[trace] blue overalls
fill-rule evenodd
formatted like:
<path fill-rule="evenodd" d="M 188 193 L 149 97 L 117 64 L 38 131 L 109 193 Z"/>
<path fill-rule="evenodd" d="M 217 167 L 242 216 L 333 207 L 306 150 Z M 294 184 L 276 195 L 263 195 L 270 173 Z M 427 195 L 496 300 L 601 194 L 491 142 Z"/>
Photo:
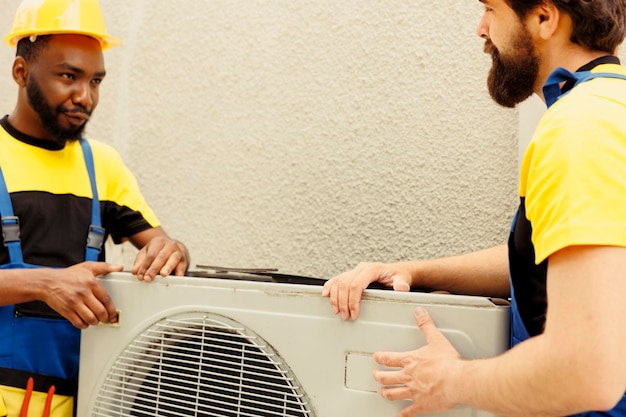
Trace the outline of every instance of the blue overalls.
<path fill-rule="evenodd" d="M 548 78 L 543 88 L 544 97 L 548 108 L 567 93 L 561 94 L 560 83 L 572 80 L 576 80 L 574 87 L 580 83 L 599 77 L 612 78 L 617 78 L 626 80 L 626 76 L 614 73 L 594 73 L 590 71 L 586 71 L 573 73 L 563 68 L 557 68 Z M 530 335 L 523 322 L 517 305 L 513 281 L 511 281 L 511 344 L 513 346 L 529 338 Z M 571 417 L 626 417 L 626 394 L 613 410 L 606 412 L 588 412 L 576 415 Z M 518 212 L 513 221 L 511 232 L 517 223 Z"/>
<path fill-rule="evenodd" d="M 34 302 L 21 305 L 0 306 L 0 385 L 24 389 L 29 375 L 35 379 L 35 390 L 39 387 L 48 391 L 48 386 L 55 385 L 57 394 L 73 397 L 76 391 L 80 348 L 80 330 L 59 315 L 42 302 Z M 11 201 L 2 172 L 0 167 L 0 220 L 4 242 L 11 262 L 0 266 L 3 269 L 26 268 L 37 268 L 41 266 L 24 263 L 20 241 L 19 220 L 14 214 Z M 100 205 L 97 192 L 93 156 L 89 143 L 83 139 L 79 139 L 92 188 L 92 208 L 91 223 L 87 237 L 85 257 L 86 261 L 97 261 L 104 240 L 105 232 L 101 225 Z"/>

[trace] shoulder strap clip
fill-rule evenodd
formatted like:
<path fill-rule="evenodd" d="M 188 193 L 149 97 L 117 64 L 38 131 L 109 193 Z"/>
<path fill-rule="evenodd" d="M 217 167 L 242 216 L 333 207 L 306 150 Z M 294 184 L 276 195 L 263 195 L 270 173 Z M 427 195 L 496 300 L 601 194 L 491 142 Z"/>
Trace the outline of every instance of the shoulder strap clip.
<path fill-rule="evenodd" d="M 90 248 L 96 249 L 99 253 L 101 250 L 104 242 L 104 238 L 106 230 L 102 227 L 94 225 L 90 225 L 90 226 L 87 238 L 87 247 Z"/>
<path fill-rule="evenodd" d="M 19 218 L 16 216 L 5 216 L 0 219 L 1 223 L 2 233 L 4 244 L 4 246 L 8 246 L 8 243 L 13 242 L 20 242 L 20 235 Z"/>

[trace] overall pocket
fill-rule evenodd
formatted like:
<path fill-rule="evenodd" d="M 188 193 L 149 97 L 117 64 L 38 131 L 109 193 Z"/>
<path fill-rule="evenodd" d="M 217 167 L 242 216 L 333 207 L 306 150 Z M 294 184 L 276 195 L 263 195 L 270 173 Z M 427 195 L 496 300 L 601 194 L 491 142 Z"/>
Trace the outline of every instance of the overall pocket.
<path fill-rule="evenodd" d="M 0 368 L 0 394 L 2 398 L 0 402 L 0 417 L 6 416 L 11 417 L 25 416 L 34 417 L 72 417 L 74 413 L 74 395 L 77 385 L 77 380 L 66 380 L 58 378 L 5 368 Z M 2 404 L 5 408 L 2 415 Z"/>

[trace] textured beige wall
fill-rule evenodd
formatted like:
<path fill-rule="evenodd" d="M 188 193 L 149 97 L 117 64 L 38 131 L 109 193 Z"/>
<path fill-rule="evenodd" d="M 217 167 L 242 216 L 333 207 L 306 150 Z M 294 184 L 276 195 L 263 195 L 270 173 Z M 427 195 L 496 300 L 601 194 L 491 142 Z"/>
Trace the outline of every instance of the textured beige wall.
<path fill-rule="evenodd" d="M 136 174 L 144 192 L 170 234 L 187 242 L 195 263 L 253 267 L 277 267 L 282 271 L 328 277 L 363 260 L 396 260 L 447 255 L 504 242 L 516 201 L 518 111 L 501 109 L 489 100 L 484 81 L 490 62 L 474 32 L 482 11 L 478 1 L 334 0 L 101 0 L 110 32 L 124 40 L 123 45 L 105 53 L 109 75 L 102 86 L 101 103 L 88 129 L 89 135 L 113 144 Z M 16 92 L 9 71 L 14 51 L 5 46 L 0 48 L 2 114 L 11 112 Z M 6 34 L 18 0 L 4 0 L 0 30 Z M 127 263 L 133 251 L 125 250 L 122 257 Z"/>

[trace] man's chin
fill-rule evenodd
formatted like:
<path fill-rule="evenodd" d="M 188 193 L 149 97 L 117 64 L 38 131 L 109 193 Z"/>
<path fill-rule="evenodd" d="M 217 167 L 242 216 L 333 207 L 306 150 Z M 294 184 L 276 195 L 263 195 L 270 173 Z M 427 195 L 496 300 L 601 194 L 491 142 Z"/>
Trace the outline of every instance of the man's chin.
<path fill-rule="evenodd" d="M 498 105 L 508 108 L 514 108 L 527 99 L 533 94 L 533 90 L 532 86 L 535 78 L 533 74 L 519 74 L 524 76 L 513 77 L 501 70 L 497 71 L 492 67 L 487 80 L 488 90 L 491 97 Z"/>
<path fill-rule="evenodd" d="M 82 137 L 82 133 L 83 129 L 78 132 L 74 132 L 60 131 L 59 130 L 53 131 L 49 131 L 52 139 L 60 146 L 64 146 L 65 144 L 74 142 L 78 140 Z"/>
<path fill-rule="evenodd" d="M 492 92 L 491 96 L 494 102 L 499 105 L 503 107 L 512 109 L 516 107 L 521 103 L 530 97 L 533 93 L 526 95 L 509 96 L 494 94 Z"/>
<path fill-rule="evenodd" d="M 60 144 L 65 144 L 71 142 L 77 141 L 82 137 L 86 124 L 86 122 L 79 126 L 73 126 L 67 127 L 63 126 L 59 123 L 48 127 L 48 131 L 53 139 Z"/>

